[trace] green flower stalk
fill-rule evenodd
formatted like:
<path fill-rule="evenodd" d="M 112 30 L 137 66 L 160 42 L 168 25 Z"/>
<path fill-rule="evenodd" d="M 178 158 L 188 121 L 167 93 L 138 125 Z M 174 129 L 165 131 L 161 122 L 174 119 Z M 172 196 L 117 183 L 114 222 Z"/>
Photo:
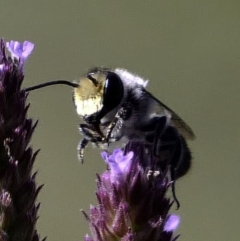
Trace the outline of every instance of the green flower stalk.
<path fill-rule="evenodd" d="M 28 145 L 37 123 L 33 123 L 33 120 L 27 118 L 27 112 L 29 107 L 26 103 L 27 94 L 20 88 L 24 77 L 23 71 L 25 62 L 32 51 L 34 46 L 31 42 L 26 41 L 23 43 L 12 41 L 5 43 L 2 39 L 0 42 L 0 240 L 19 241 L 39 241 L 39 236 L 35 228 L 39 206 L 40 205 L 35 203 L 38 194 L 42 186 L 37 187 L 35 181 L 36 173 L 32 173 L 32 168 L 37 152 L 33 153 L 32 148 Z M 6 52 L 6 47 L 10 53 L 10 56 Z"/>

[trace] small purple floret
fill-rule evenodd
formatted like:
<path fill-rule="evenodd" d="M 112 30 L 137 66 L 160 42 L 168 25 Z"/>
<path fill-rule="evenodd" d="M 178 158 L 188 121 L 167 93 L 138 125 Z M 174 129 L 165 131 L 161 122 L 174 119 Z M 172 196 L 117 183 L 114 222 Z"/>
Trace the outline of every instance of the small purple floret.
<path fill-rule="evenodd" d="M 176 230 L 178 228 L 180 221 L 180 217 L 177 215 L 171 214 L 168 218 L 166 222 L 164 227 L 164 231 L 168 232 L 172 232 Z"/>
<path fill-rule="evenodd" d="M 17 41 L 13 41 L 13 40 L 9 42 L 6 42 L 6 46 L 7 48 L 10 52 L 12 56 L 13 57 L 18 58 L 22 61 L 25 62 L 26 60 L 33 50 L 34 46 L 34 44 L 28 41 L 24 41 L 23 43 Z"/>
<path fill-rule="evenodd" d="M 117 183 L 121 181 L 124 177 L 126 173 L 127 173 L 134 155 L 134 154 L 132 151 L 124 155 L 124 152 L 120 149 L 115 149 L 111 155 L 110 155 L 106 152 L 102 152 L 102 157 L 108 165 L 111 171 L 110 176 L 112 184 L 113 183 Z"/>
<path fill-rule="evenodd" d="M 0 71 L 2 72 L 4 69 L 5 64 L 4 66 L 4 64 L 0 64 Z"/>

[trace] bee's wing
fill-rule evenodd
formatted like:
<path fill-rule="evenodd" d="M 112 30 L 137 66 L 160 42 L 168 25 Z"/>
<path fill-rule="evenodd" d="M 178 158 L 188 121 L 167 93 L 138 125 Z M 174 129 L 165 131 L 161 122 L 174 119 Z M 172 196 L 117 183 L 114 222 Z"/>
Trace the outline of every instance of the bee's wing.
<path fill-rule="evenodd" d="M 196 138 L 194 133 L 190 126 L 183 121 L 176 113 L 163 103 L 153 96 L 152 95 L 153 100 L 154 98 L 162 108 L 168 111 L 171 115 L 171 119 L 172 123 L 178 130 L 183 137 L 190 140 L 194 140 Z M 149 94 L 151 95 L 150 92 Z"/>

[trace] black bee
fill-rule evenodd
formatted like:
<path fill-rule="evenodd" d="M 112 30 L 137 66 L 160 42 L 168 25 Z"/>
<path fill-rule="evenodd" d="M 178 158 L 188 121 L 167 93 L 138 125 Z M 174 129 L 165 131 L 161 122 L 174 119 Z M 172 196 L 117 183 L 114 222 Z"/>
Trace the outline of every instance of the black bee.
<path fill-rule="evenodd" d="M 103 149 L 107 149 L 111 143 L 117 143 L 121 140 L 146 143 L 146 150 L 150 150 L 153 155 L 159 156 L 159 166 L 166 166 L 165 161 L 161 158 L 166 158 L 171 163 L 166 163 L 170 166 L 172 182 L 182 176 L 189 170 L 191 162 L 191 155 L 186 140 L 193 140 L 195 136 L 192 130 L 177 114 L 146 90 L 147 81 L 136 75 L 131 73 L 127 70 L 118 68 L 114 70 L 103 68 L 93 68 L 75 84 L 64 80 L 53 81 L 28 88 L 24 91 L 30 91 L 50 85 L 61 84 L 65 84 L 73 87 L 73 99 L 76 109 L 78 115 L 82 117 L 84 123 L 79 125 L 79 131 L 84 137 L 78 146 L 79 161 L 83 162 L 84 156 L 84 150 L 89 142 Z M 174 190 L 173 191 L 175 200 L 177 201 Z M 167 157 L 172 154 L 171 158 Z"/>

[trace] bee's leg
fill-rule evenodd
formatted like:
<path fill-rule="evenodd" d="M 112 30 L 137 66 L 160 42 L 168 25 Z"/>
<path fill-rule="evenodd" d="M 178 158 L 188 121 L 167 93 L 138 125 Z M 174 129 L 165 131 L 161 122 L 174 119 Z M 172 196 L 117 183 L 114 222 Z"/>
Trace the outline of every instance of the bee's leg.
<path fill-rule="evenodd" d="M 155 165 L 159 168 L 160 166 L 160 170 L 164 172 L 169 171 L 171 184 L 172 195 L 173 199 L 176 204 L 176 209 L 179 209 L 180 205 L 180 203 L 176 195 L 175 186 L 175 182 L 177 178 L 177 173 L 176 175 L 177 168 L 177 164 L 181 158 L 181 153 L 175 151 L 177 151 L 177 150 L 181 151 L 181 147 L 179 145 L 179 135 L 176 129 L 168 124 L 167 119 L 167 117 L 165 122 L 164 124 L 164 120 L 163 118 L 161 122 L 160 120 L 156 132 L 155 140 L 154 138 L 153 151 L 154 155 L 159 156 L 156 160 Z"/>
<path fill-rule="evenodd" d="M 103 138 L 103 134 L 100 129 L 99 127 L 100 125 L 100 119 L 98 119 L 102 117 L 97 116 L 99 115 L 94 114 L 89 116 L 84 116 L 83 119 L 87 124 L 83 124 L 81 125 L 85 127 L 83 128 L 87 128 L 92 130 L 96 133 Z"/>
<path fill-rule="evenodd" d="M 165 156 L 166 160 L 164 165 L 169 165 L 170 167 L 170 176 L 172 183 L 171 187 L 172 189 L 173 198 L 177 206 L 177 210 L 180 206 L 180 204 L 176 196 L 175 187 L 175 181 L 182 176 L 187 173 L 187 172 L 190 168 L 191 164 L 191 154 L 187 144 L 185 140 L 175 127 L 171 126 L 168 126 L 161 137 L 162 145 L 159 150 L 160 152 L 160 156 Z"/>
<path fill-rule="evenodd" d="M 190 168 L 191 164 L 191 154 L 187 145 L 186 142 L 182 136 L 178 134 L 177 139 L 178 139 L 175 145 L 175 150 L 171 160 L 170 167 L 170 175 L 172 182 L 173 182 L 171 186 L 172 190 L 173 198 L 176 203 L 177 207 L 175 208 L 179 210 L 180 204 L 176 196 L 175 185 L 175 180 L 187 173 L 187 172 Z"/>
<path fill-rule="evenodd" d="M 170 174 L 172 194 L 177 207 L 175 208 L 179 209 L 180 205 L 176 195 L 175 187 L 175 183 L 176 179 L 185 174 L 189 170 L 191 157 L 188 147 L 185 140 L 179 133 L 175 127 L 168 125 L 166 120 L 164 124 L 164 119 L 159 119 L 159 123 L 156 129 L 156 133 L 155 138 L 153 144 L 153 155 L 158 156 L 157 161 L 155 165 L 161 169 L 162 171 L 166 171 L 169 166 L 170 170 Z"/>
<path fill-rule="evenodd" d="M 105 143 L 108 143 L 112 133 L 113 129 L 117 126 L 121 127 L 121 123 L 129 118 L 130 118 L 131 114 L 131 109 L 129 105 L 123 105 L 117 112 L 115 116 L 113 121 L 112 121 L 108 127 L 105 139 L 104 140 Z"/>
<path fill-rule="evenodd" d="M 173 199 L 176 204 L 176 209 L 179 209 L 180 205 L 180 203 L 176 195 L 175 186 L 175 182 L 177 178 L 176 176 L 177 169 L 177 165 L 181 156 L 181 147 L 179 141 L 179 135 L 174 127 L 170 126 L 166 126 L 165 130 L 163 132 L 159 133 L 161 135 L 157 137 L 154 144 L 156 152 L 159 157 L 159 162 L 158 160 L 157 166 L 159 165 L 162 170 L 164 171 L 169 170 L 170 172 L 171 186 Z"/>
<path fill-rule="evenodd" d="M 170 175 L 172 183 L 171 184 L 171 188 L 173 199 L 176 204 L 176 209 L 177 211 L 180 207 L 180 203 L 176 195 L 175 187 L 175 183 L 176 179 L 174 167 L 172 166 L 170 166 Z"/>
<path fill-rule="evenodd" d="M 151 170 L 165 172 L 169 170 L 173 198 L 177 206 L 177 209 L 181 206 L 177 198 L 175 188 L 175 183 L 176 179 L 182 176 L 189 170 L 191 162 L 191 155 L 188 147 L 185 140 L 179 133 L 177 129 L 169 124 L 169 120 L 167 116 L 156 116 L 151 119 L 151 121 L 140 130 L 146 133 L 146 143 L 150 144 L 152 158 L 151 156 L 150 161 L 151 161 L 150 166 Z"/>
<path fill-rule="evenodd" d="M 89 141 L 87 139 L 83 138 L 79 143 L 78 146 L 77 151 L 78 149 L 78 158 L 79 160 L 83 165 L 84 161 L 84 152 L 87 145 Z"/>
<path fill-rule="evenodd" d="M 100 144 L 103 140 L 102 136 L 97 132 L 93 126 L 85 124 L 80 124 L 79 126 L 79 130 L 81 134 L 85 137 L 85 139 L 89 140 L 91 142 L 96 143 L 100 142 Z"/>
<path fill-rule="evenodd" d="M 120 122 L 120 116 L 117 114 L 119 113 L 117 113 L 114 119 L 109 125 L 107 129 L 106 135 L 104 139 L 104 142 L 109 144 L 109 140 L 111 136 L 113 130 L 117 124 L 118 123 Z"/>
<path fill-rule="evenodd" d="M 79 143 L 78 148 L 78 159 L 79 159 L 81 163 L 83 163 L 84 153 L 86 147 L 89 141 L 92 143 L 96 143 L 94 144 L 98 145 L 103 142 L 103 139 L 95 129 L 90 125 L 84 124 L 80 124 L 79 126 L 79 130 L 82 135 L 84 136 L 83 140 Z"/>

